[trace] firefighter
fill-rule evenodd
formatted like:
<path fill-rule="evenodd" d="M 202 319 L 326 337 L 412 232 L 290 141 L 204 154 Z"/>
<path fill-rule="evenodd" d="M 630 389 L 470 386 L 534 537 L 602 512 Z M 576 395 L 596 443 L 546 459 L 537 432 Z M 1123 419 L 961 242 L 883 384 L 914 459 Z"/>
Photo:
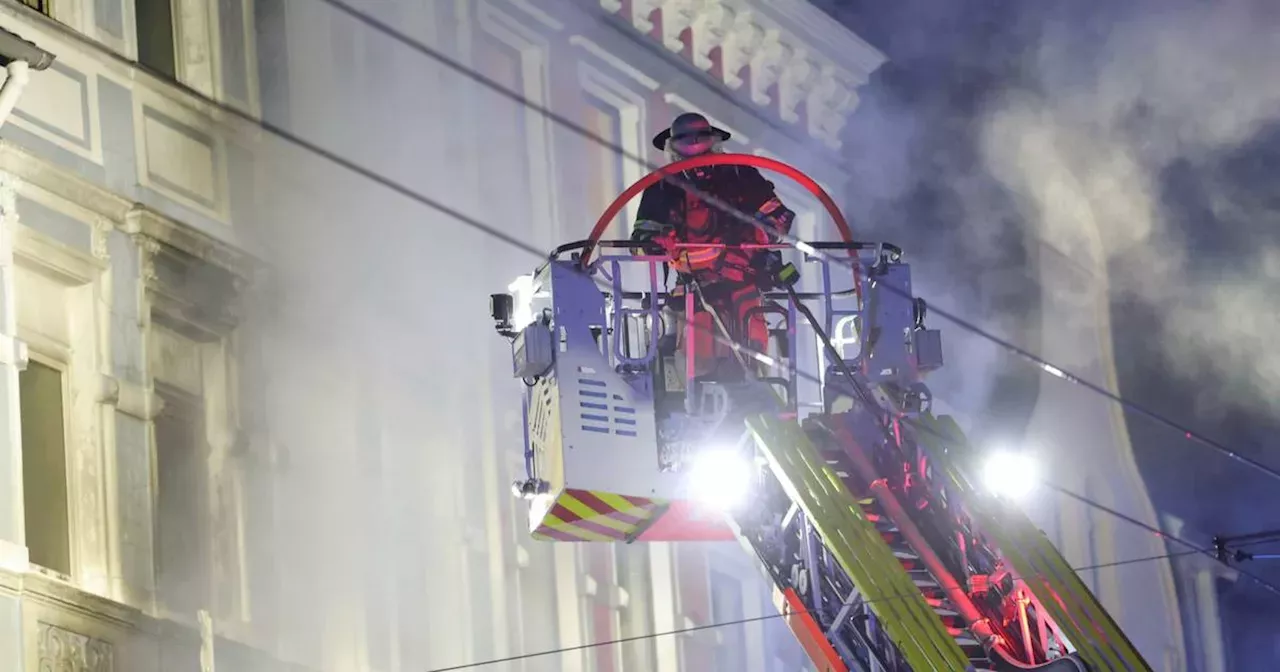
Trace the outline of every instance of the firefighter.
<path fill-rule="evenodd" d="M 778 198 L 771 183 L 752 166 L 717 165 L 688 170 L 651 186 L 643 194 L 631 240 L 648 251 L 659 247 L 671 256 L 670 266 L 678 273 L 677 287 L 670 293 L 674 298 L 689 290 L 689 279 L 695 279 L 704 299 L 720 318 L 733 341 L 757 352 L 766 352 L 768 333 L 764 314 L 748 312 L 762 304 L 762 293 L 784 282 L 795 282 L 794 266 L 782 264 L 781 251 L 716 248 L 677 248 L 675 243 L 740 245 L 777 243 L 777 238 L 741 218 L 754 217 L 779 234 L 788 234 L 795 216 Z M 653 146 L 665 153 L 671 162 L 716 152 L 731 135 L 699 114 L 687 113 L 677 116 L 669 126 L 652 139 Z M 712 316 L 695 301 L 695 375 L 723 377 L 724 369 L 717 371 L 724 361 L 734 359 L 731 350 L 719 342 L 720 331 Z M 718 203 L 707 203 L 699 194 L 711 195 Z M 671 306 L 679 314 L 681 305 Z"/>

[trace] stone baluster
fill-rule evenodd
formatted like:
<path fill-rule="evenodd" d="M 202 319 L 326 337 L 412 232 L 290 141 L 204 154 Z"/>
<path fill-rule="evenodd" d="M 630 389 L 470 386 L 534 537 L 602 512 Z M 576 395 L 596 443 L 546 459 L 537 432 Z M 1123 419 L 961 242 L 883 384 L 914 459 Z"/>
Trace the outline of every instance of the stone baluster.
<path fill-rule="evenodd" d="M 841 84 L 836 77 L 834 67 L 829 63 L 823 63 L 819 68 L 815 84 L 810 90 L 806 103 L 807 111 L 807 130 L 811 137 L 821 139 L 824 133 L 823 126 L 826 121 L 825 117 L 830 113 L 830 104 L 837 94 Z"/>
<path fill-rule="evenodd" d="M 703 4 L 703 0 L 660 0 L 661 34 L 664 47 L 670 51 L 677 53 L 683 52 L 686 43 L 680 38 L 684 30 L 691 27 L 698 11 Z"/>
<path fill-rule="evenodd" d="M 635 28 L 642 33 L 647 35 L 653 30 L 654 24 L 650 18 L 651 14 L 663 4 L 663 0 L 632 0 L 630 21 Z"/>
<path fill-rule="evenodd" d="M 785 43 L 779 30 L 770 29 L 765 32 L 763 41 L 760 47 L 751 58 L 751 99 L 758 105 L 767 106 L 773 102 L 768 93 L 769 89 L 780 80 L 783 67 L 795 49 Z"/>
<path fill-rule="evenodd" d="M 800 118 L 796 108 L 803 102 L 807 103 L 809 93 L 818 81 L 818 70 L 813 64 L 805 50 L 797 50 L 783 66 L 778 84 L 779 113 L 783 120 L 789 123 L 794 123 Z"/>
<path fill-rule="evenodd" d="M 821 140 L 835 149 L 840 146 L 840 135 L 847 121 L 847 115 L 857 106 L 858 97 L 851 84 L 834 66 L 827 64 L 822 67 L 815 84 L 809 94 L 807 104 L 809 132 L 811 136 Z"/>
<path fill-rule="evenodd" d="M 749 65 L 764 39 L 765 35 L 764 29 L 755 23 L 752 13 L 748 11 L 735 11 L 730 28 L 721 46 L 721 59 L 722 79 L 730 89 L 738 90 L 743 84 L 742 71 Z"/>
<path fill-rule="evenodd" d="M 628 6 L 619 0 L 601 0 L 600 5 L 609 14 L 623 13 L 625 19 L 638 31 L 662 43 L 665 50 L 684 55 L 701 71 L 713 72 L 712 52 L 720 48 L 720 79 L 729 90 L 740 91 L 748 78 L 743 74 L 750 66 L 750 98 L 757 106 L 775 108 L 780 119 L 789 124 L 806 124 L 808 135 L 835 149 L 839 149 L 841 132 L 859 101 L 856 91 L 884 58 L 859 40 L 835 38 L 842 46 L 855 50 L 852 73 L 829 62 L 831 30 L 820 30 L 817 43 L 802 35 L 793 35 L 777 23 L 769 0 L 631 0 Z M 801 122 L 801 107 L 805 110 L 805 121 Z M 689 40 L 683 39 L 687 29 Z"/>
<path fill-rule="evenodd" d="M 702 0 L 701 6 L 693 18 L 691 36 L 691 55 L 694 65 L 704 71 L 710 70 L 713 64 L 710 54 L 715 48 L 724 45 L 734 25 L 735 11 L 715 0 Z"/>

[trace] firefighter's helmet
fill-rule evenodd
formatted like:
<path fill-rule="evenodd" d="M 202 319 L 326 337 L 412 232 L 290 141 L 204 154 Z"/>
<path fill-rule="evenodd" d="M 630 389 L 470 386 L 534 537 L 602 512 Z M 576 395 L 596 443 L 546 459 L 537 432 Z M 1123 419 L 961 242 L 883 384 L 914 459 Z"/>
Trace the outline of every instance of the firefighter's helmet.
<path fill-rule="evenodd" d="M 652 141 L 654 147 L 662 151 L 668 151 L 682 157 L 690 157 L 707 153 L 720 143 L 728 140 L 732 136 L 729 132 L 714 126 L 701 114 L 691 112 L 681 114 L 674 119 L 669 128 L 665 129 L 656 135 Z"/>

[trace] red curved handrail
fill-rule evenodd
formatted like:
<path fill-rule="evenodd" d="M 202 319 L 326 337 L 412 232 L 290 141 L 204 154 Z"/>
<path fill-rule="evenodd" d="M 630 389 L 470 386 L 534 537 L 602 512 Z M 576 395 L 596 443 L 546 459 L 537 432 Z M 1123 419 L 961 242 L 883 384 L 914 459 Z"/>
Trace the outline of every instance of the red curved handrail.
<path fill-rule="evenodd" d="M 776 172 L 792 179 L 818 198 L 831 217 L 845 242 L 850 243 L 854 242 L 851 230 L 847 221 L 828 193 L 810 177 L 794 167 L 780 161 L 766 157 L 744 154 L 710 154 L 680 160 L 654 170 L 623 191 L 605 210 L 597 221 L 584 247 L 579 260 L 582 268 L 586 268 L 596 244 L 605 230 L 617 215 L 636 195 L 666 177 L 691 169 L 715 165 L 743 165 Z M 857 294 L 861 296 L 856 250 L 850 249 L 848 254 L 854 259 Z"/>

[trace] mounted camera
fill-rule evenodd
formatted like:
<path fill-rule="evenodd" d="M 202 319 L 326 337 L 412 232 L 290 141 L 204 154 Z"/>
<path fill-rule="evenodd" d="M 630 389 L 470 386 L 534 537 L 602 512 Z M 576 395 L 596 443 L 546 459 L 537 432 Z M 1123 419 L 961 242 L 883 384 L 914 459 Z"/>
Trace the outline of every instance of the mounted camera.
<path fill-rule="evenodd" d="M 500 335 L 510 338 L 516 336 L 511 321 L 514 310 L 514 300 L 510 294 L 500 293 L 490 295 L 490 313 L 495 323 L 494 328 Z"/>

